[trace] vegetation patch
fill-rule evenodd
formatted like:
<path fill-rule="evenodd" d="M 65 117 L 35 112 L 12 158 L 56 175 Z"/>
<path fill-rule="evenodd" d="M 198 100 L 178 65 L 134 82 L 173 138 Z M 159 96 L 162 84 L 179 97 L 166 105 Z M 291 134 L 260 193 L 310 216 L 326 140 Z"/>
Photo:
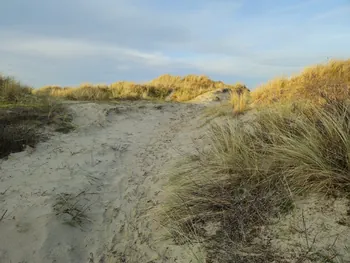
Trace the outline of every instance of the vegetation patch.
<path fill-rule="evenodd" d="M 260 86 L 251 93 L 253 104 L 261 106 L 262 105 L 267 105 L 278 102 L 281 103 L 289 103 L 300 100 L 306 100 L 315 104 L 321 104 L 328 103 L 331 101 L 349 100 L 350 92 L 350 59 L 347 60 L 333 60 L 325 64 L 320 64 L 315 66 L 311 66 L 307 68 L 299 74 L 288 78 L 286 77 L 273 79 L 267 83 Z"/>
<path fill-rule="evenodd" d="M 228 85 L 220 81 L 214 81 L 205 76 L 190 75 L 183 77 L 165 74 L 145 84 L 140 84 L 124 81 L 116 82 L 109 85 L 103 84 L 98 85 L 90 84 L 83 84 L 78 87 L 67 87 L 63 88 L 58 86 L 50 86 L 44 87 L 35 92 L 38 94 L 44 94 L 72 100 L 90 100 L 95 101 L 119 99 L 128 100 L 136 100 L 143 99 L 177 101 L 188 101 L 206 92 L 226 88 L 233 90 L 237 88 L 236 85 Z"/>
<path fill-rule="evenodd" d="M 30 127 L 23 125 L 0 125 L 0 158 L 5 157 L 11 153 L 15 152 L 19 152 L 23 150 L 27 145 L 33 147 L 34 147 L 36 143 L 40 140 L 40 137 L 34 129 Z"/>
<path fill-rule="evenodd" d="M 67 111 L 65 107 L 58 101 L 48 96 L 40 95 L 35 95 L 30 87 L 24 86 L 12 78 L 0 76 L 0 158 L 6 157 L 11 153 L 22 151 L 27 145 L 33 147 L 41 140 L 45 139 L 43 129 L 48 126 L 57 131 L 64 132 L 68 132 L 74 128 L 71 123 L 72 117 Z"/>
<path fill-rule="evenodd" d="M 53 208 L 57 217 L 62 220 L 63 223 L 70 225 L 74 227 L 81 227 L 85 224 L 91 221 L 87 214 L 87 212 L 92 204 L 86 204 L 85 190 L 77 194 L 68 193 L 64 193 L 57 195 Z"/>
<path fill-rule="evenodd" d="M 279 88 L 284 91 L 273 100 L 259 96 L 260 90 L 251 92 L 253 104 L 246 103 L 241 94 L 234 94 L 238 118 L 221 117 L 211 122 L 207 131 L 204 146 L 198 146 L 197 154 L 190 156 L 176 166 L 174 173 L 166 191 L 169 195 L 161 212 L 161 217 L 176 243 L 200 242 L 207 252 L 207 262 L 289 262 L 293 258 L 300 262 L 314 258 L 312 248 L 317 246 L 311 243 L 319 239 L 312 240 L 306 233 L 307 248 L 298 252 L 282 251 L 271 245 L 273 236 L 264 238 L 265 230 L 293 211 L 296 199 L 308 198 L 312 194 L 320 194 L 324 196 L 348 197 L 350 192 L 350 104 L 346 89 L 338 93 L 324 88 L 323 80 L 332 74 L 337 80 L 346 82 L 350 72 L 350 67 L 346 73 L 347 62 L 332 62 L 326 66 L 320 66 L 307 72 L 315 77 L 311 79 L 305 78 L 303 83 L 314 81 L 314 85 L 304 85 L 304 89 L 308 88 L 303 97 L 294 97 L 294 90 L 288 89 L 283 85 Z M 270 86 L 265 88 L 268 95 L 271 90 Z M 320 94 L 316 99 L 310 94 Z"/>

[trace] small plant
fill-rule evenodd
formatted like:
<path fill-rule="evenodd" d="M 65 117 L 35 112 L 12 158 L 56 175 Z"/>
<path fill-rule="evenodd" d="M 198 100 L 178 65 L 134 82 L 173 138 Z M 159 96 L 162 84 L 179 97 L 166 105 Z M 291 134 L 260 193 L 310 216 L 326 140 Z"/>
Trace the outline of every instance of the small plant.
<path fill-rule="evenodd" d="M 233 112 L 235 115 L 240 114 L 248 110 L 249 108 L 250 96 L 250 92 L 245 86 L 241 84 L 237 84 L 236 86 L 235 84 L 235 89 L 233 89 L 231 93 L 231 97 L 230 101 L 232 105 L 233 109 Z"/>
<path fill-rule="evenodd" d="M 89 204 L 85 204 L 84 197 L 84 191 L 83 191 L 75 195 L 76 194 L 65 193 L 59 194 L 56 198 L 55 204 L 53 206 L 54 212 L 59 218 L 63 220 L 63 222 L 72 226 L 84 226 L 82 225 L 91 221 L 86 213 L 90 206 Z"/>

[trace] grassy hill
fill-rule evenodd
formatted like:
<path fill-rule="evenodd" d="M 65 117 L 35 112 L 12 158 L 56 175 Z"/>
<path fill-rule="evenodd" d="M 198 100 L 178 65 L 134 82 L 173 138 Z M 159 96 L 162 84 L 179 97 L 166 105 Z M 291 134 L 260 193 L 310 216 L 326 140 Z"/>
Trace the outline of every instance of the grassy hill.
<path fill-rule="evenodd" d="M 56 86 L 50 86 L 44 87 L 36 91 L 38 94 L 42 93 L 73 100 L 99 100 L 122 99 L 156 99 L 163 100 L 165 99 L 175 101 L 188 101 L 206 92 L 222 88 L 236 89 L 236 85 L 228 85 L 220 81 L 214 81 L 205 76 L 189 75 L 183 77 L 166 74 L 159 77 L 145 84 L 138 84 L 131 82 L 116 82 L 109 85 L 103 84 L 99 85 L 89 84 L 83 84 L 78 87 L 69 87 L 63 88 Z"/>

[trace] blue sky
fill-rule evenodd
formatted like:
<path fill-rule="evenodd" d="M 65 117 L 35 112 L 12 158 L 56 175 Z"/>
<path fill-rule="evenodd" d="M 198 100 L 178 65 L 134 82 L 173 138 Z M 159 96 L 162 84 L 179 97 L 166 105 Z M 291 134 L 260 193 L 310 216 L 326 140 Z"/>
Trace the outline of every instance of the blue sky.
<path fill-rule="evenodd" d="M 245 82 L 251 89 L 273 77 L 292 74 L 311 64 L 325 62 L 329 58 L 350 58 L 350 0 L 181 0 L 176 1 L 164 0 L 62 0 L 58 1 L 42 0 L 6 0 L 1 2 L 0 15 L 0 72 L 14 76 L 26 83 L 37 86 L 49 84 L 66 85 L 75 85 L 83 82 L 102 83 L 109 83 L 121 80 L 146 81 L 165 73 L 180 75 L 193 74 L 204 74 L 216 80 L 222 80 L 228 83 Z"/>

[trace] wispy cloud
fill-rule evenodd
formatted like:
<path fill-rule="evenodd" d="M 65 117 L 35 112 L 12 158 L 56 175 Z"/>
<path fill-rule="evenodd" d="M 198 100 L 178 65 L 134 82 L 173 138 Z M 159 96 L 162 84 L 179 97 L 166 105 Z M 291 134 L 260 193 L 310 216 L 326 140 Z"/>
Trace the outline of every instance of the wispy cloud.
<path fill-rule="evenodd" d="M 105 57 L 122 59 L 127 60 L 143 61 L 145 64 L 149 65 L 160 66 L 168 63 L 169 59 L 160 52 L 143 52 L 138 50 L 120 46 L 113 44 L 87 40 L 70 38 L 59 38 L 39 36 L 15 34 L 11 33 L 11 37 L 3 32 L 2 35 L 5 36 L 4 41 L 0 42 L 0 51 L 7 52 L 11 52 L 17 54 L 41 56 L 58 60 L 69 60 L 89 57 L 93 59 L 94 57 L 101 58 Z"/>
<path fill-rule="evenodd" d="M 306 65 L 325 61 L 329 57 L 349 57 L 350 36 L 347 32 L 350 22 L 350 3 L 346 0 L 336 0 L 332 2 L 325 0 L 294 0 L 288 3 L 275 0 L 252 1 L 244 0 L 200 0 L 174 2 L 155 0 L 146 1 L 138 0 L 70 0 L 55 1 L 33 0 L 29 3 L 23 1 L 22 8 L 36 7 L 33 12 L 18 13 L 16 1 L 6 3 L 5 8 L 0 10 L 0 34 L 2 38 L 0 45 L 0 72 L 15 72 L 21 79 L 31 80 L 34 85 L 53 83 L 69 84 L 86 81 L 111 82 L 119 79 L 140 80 L 149 79 L 163 73 L 185 74 L 196 73 L 204 74 L 230 82 L 243 81 L 253 86 L 276 75 L 285 75 L 298 71 Z"/>

